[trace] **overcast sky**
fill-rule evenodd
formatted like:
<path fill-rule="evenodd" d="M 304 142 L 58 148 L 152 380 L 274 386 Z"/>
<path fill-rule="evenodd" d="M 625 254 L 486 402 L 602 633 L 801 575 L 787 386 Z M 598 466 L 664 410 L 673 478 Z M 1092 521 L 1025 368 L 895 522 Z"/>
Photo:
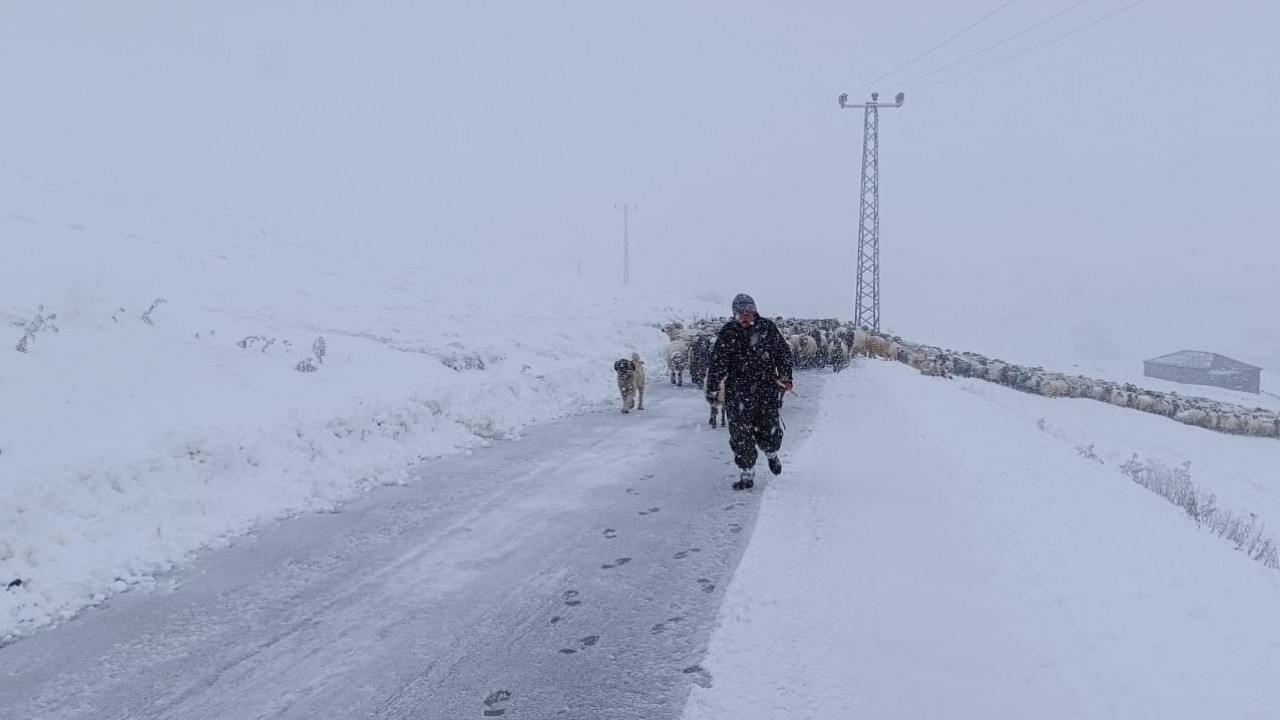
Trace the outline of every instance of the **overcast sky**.
<path fill-rule="evenodd" d="M 751 292 L 767 314 L 852 317 L 862 111 L 837 109 L 836 95 L 907 92 L 906 104 L 881 114 L 883 319 L 887 326 L 922 328 L 964 320 L 1006 302 L 1055 302 L 1118 290 L 1139 299 L 1182 287 L 1218 299 L 1233 286 L 1275 287 L 1277 219 L 1266 207 L 1278 196 L 1277 5 L 1269 0 L 1151 0 L 1014 60 L 932 87 L 925 86 L 1019 51 L 1132 4 L 1130 0 L 895 0 L 891 2 L 616 2 L 229 0 L 219 2 L 0 0 L 0 172 L 77 180 L 146 202 L 265 217 L 315 243 L 412 243 L 415 247 L 488 249 L 509 263 L 563 278 L 617 282 L 621 275 L 621 202 L 636 204 L 631 226 L 633 283 L 689 294 Z M 954 68 L 909 82 L 1017 33 L 1066 7 L 1062 16 Z M 998 13 L 870 88 L 860 86 L 928 50 L 999 7 Z"/>

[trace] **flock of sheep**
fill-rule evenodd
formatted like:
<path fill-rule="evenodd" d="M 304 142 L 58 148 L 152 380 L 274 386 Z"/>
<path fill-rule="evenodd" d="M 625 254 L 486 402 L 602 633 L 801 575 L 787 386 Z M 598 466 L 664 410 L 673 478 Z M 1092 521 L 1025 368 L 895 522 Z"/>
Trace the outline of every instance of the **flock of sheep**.
<path fill-rule="evenodd" d="M 829 367 L 838 372 L 849 364 L 854 356 L 893 359 L 897 351 L 893 338 L 834 320 L 813 320 L 776 318 L 775 322 L 789 345 L 793 356 L 793 366 L 797 369 L 809 369 Z M 686 370 L 694 384 L 701 387 L 706 375 L 707 363 L 716 334 L 727 320 L 697 320 L 687 328 L 681 323 L 669 323 L 661 328 L 670 340 L 663 354 L 673 383 L 682 386 Z"/>
<path fill-rule="evenodd" d="M 961 352 L 915 343 L 832 319 L 820 320 L 775 318 L 776 322 L 791 348 L 796 369 L 830 367 L 837 373 L 857 357 L 870 357 L 895 360 L 907 364 L 923 374 L 947 378 L 964 377 L 986 380 L 1022 391 L 1050 397 L 1087 398 L 1168 417 L 1182 423 L 1226 433 L 1280 438 L 1280 413 L 1259 407 L 1251 408 L 1209 399 L 1148 390 L 1129 384 L 1046 371 L 1039 367 L 1022 366 L 970 352 Z M 660 328 L 670 339 L 663 353 L 672 385 L 683 385 L 686 371 L 694 385 L 701 387 L 707 372 L 707 362 L 715 335 L 726 320 L 698 320 L 686 328 L 682 323 L 670 323 Z"/>
<path fill-rule="evenodd" d="M 1149 390 L 1134 385 L 1046 371 L 1042 368 L 1017 365 L 970 352 L 956 352 L 893 338 L 898 347 L 898 359 L 928 375 L 970 377 L 990 381 L 1019 390 L 1049 397 L 1087 398 L 1168 417 L 1185 424 L 1227 433 L 1266 437 L 1280 437 L 1280 413 L 1260 407 L 1251 408 L 1210 399 Z"/>

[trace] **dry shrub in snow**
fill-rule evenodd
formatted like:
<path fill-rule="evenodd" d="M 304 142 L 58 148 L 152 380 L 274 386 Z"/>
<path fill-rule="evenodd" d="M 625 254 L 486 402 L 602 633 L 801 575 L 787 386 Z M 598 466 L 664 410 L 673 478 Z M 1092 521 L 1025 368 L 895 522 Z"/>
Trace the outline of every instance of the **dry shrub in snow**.
<path fill-rule="evenodd" d="M 56 313 L 44 315 L 44 306 L 40 305 L 37 310 L 37 314 L 32 320 L 26 321 L 20 320 L 13 323 L 14 326 L 26 328 L 24 334 L 17 344 L 15 349 L 20 352 L 26 353 L 30 344 L 39 333 L 48 331 L 56 333 L 60 331 L 53 322 L 57 317 Z"/>
<path fill-rule="evenodd" d="M 142 321 L 150 325 L 154 325 L 154 322 L 150 319 L 151 314 L 159 305 L 167 302 L 167 300 L 163 298 L 157 297 L 153 302 L 149 308 L 145 311 L 141 317 Z"/>
<path fill-rule="evenodd" d="M 1216 496 L 1191 480 L 1189 460 L 1176 468 L 1171 468 L 1158 461 L 1140 461 L 1136 454 L 1121 466 L 1121 470 L 1138 484 L 1161 495 L 1183 509 L 1199 526 L 1204 527 L 1234 543 L 1237 549 L 1271 569 L 1280 569 L 1276 543 L 1254 513 L 1238 513 L 1216 504 Z"/>

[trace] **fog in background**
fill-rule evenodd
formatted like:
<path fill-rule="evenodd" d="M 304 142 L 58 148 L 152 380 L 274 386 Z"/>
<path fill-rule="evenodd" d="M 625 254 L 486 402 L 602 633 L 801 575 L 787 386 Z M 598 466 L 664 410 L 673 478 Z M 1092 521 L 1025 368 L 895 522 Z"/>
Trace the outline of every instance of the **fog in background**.
<path fill-rule="evenodd" d="M 1214 350 L 1280 369 L 1276 324 L 1277 152 L 1280 5 L 1262 0 L 1149 0 L 1014 59 L 951 81 L 962 72 L 1009 56 L 1134 4 L 1129 0 L 896 0 L 892 2 L 609 2 L 234 0 L 220 2 L 0 0 L 0 171 L 7 183 L 78 184 L 142 210 L 180 207 L 256 219 L 305 244 L 387 248 L 465 257 L 574 282 L 620 283 L 622 214 L 614 204 L 631 202 L 632 284 L 726 302 L 739 290 L 753 293 L 765 314 L 852 318 L 863 112 L 838 109 L 836 95 L 907 92 L 904 107 L 881 111 L 883 326 L 916 339 L 1040 361 L 1059 351 L 1105 363 L 1190 348 Z M 953 68 L 914 80 L 1064 11 L 1059 17 Z M 997 10 L 983 22 L 880 82 L 859 88 Z M 1034 353 L 1019 338 L 1043 339 Z"/>

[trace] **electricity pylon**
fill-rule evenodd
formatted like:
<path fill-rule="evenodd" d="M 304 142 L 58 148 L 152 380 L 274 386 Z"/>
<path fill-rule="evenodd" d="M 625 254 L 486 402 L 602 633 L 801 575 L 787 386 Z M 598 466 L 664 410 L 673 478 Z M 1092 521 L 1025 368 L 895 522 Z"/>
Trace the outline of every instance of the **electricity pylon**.
<path fill-rule="evenodd" d="M 858 238 L 858 262 L 856 284 L 856 326 L 865 326 L 873 330 L 879 330 L 880 308 L 879 237 L 879 166 L 878 111 L 881 107 L 890 108 L 899 107 L 904 103 L 905 94 L 898 92 L 893 103 L 878 103 L 878 93 L 871 93 L 871 101 L 861 104 L 848 104 L 848 94 L 841 94 L 838 99 L 841 109 L 864 108 L 864 133 L 862 159 L 860 214 Z"/>

